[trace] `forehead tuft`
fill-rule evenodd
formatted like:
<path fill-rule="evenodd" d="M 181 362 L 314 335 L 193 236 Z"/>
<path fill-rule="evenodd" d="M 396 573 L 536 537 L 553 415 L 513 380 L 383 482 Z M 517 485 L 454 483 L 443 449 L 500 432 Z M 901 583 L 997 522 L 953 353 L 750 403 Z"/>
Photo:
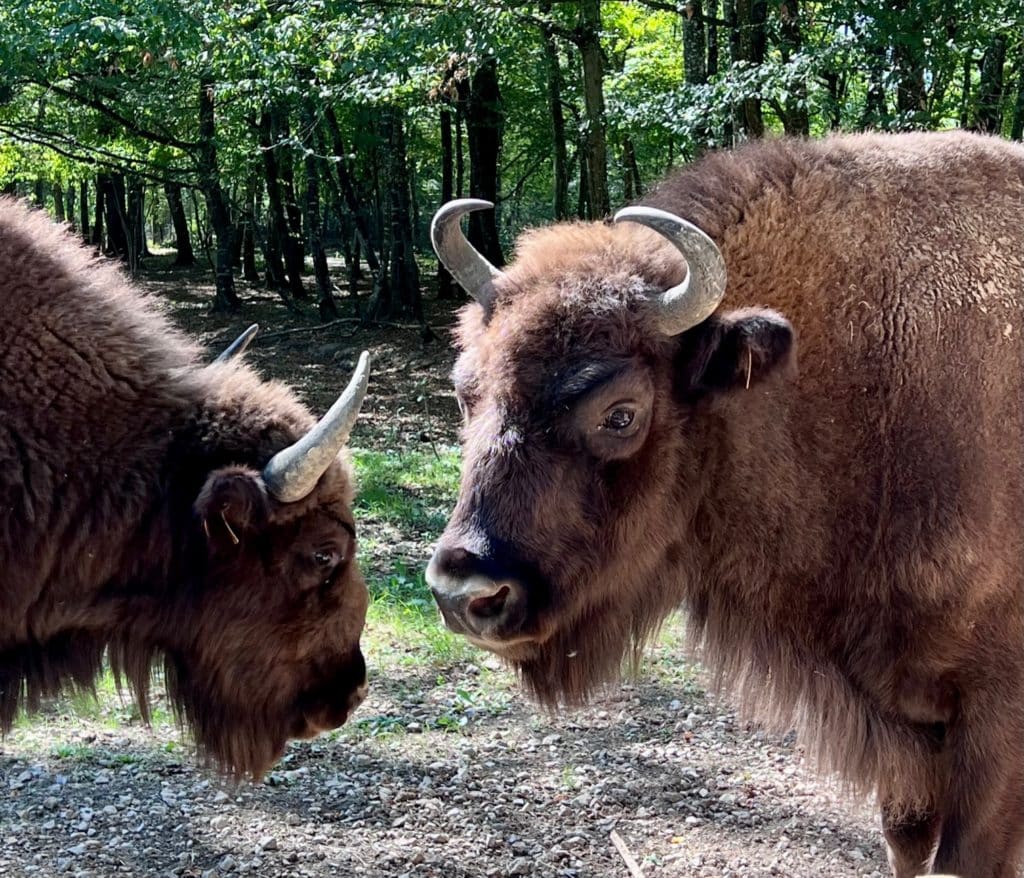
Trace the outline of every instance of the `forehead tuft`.
<path fill-rule="evenodd" d="M 464 355 L 461 371 L 473 372 L 500 353 L 516 358 L 527 355 L 546 360 L 601 351 L 611 354 L 635 353 L 656 343 L 647 320 L 651 292 L 675 285 L 685 277 L 686 265 L 676 249 L 657 233 L 636 224 L 617 225 L 573 222 L 527 231 L 518 241 L 515 259 L 497 285 L 493 314 L 488 315 L 476 303 L 463 308 L 457 338 Z"/>

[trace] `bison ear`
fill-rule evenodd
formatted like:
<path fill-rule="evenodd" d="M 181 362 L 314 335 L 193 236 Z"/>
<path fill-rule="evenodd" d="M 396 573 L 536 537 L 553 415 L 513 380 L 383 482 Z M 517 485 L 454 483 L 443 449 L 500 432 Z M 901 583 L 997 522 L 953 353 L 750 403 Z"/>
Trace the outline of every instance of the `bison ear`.
<path fill-rule="evenodd" d="M 261 529 L 267 520 L 269 507 L 265 486 L 259 474 L 255 470 L 233 465 L 213 471 L 208 477 L 194 505 L 194 510 L 209 541 L 219 547 L 239 544 L 245 534 Z"/>
<path fill-rule="evenodd" d="M 795 359 L 795 340 L 792 325 L 780 313 L 766 309 L 743 309 L 720 315 L 715 315 L 681 337 L 681 345 L 677 361 L 688 393 L 698 395 L 710 392 L 750 388 L 770 375 L 791 369 Z"/>

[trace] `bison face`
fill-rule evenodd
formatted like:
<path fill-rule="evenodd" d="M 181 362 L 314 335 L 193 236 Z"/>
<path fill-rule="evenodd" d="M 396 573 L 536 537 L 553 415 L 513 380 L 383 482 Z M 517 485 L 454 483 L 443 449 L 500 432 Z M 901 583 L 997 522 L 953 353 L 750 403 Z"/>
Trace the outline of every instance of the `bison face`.
<path fill-rule="evenodd" d="M 483 300 L 464 309 L 459 334 L 461 353 L 452 376 L 464 415 L 462 484 L 457 506 L 428 567 L 427 577 L 447 626 L 513 662 L 535 694 L 546 701 L 577 700 L 619 671 L 623 657 L 639 646 L 682 597 L 685 580 L 695 572 L 694 529 L 732 397 L 770 377 L 789 357 L 792 335 L 788 322 L 768 311 L 701 314 L 688 326 L 673 325 L 662 307 L 688 272 L 678 253 L 644 228 L 573 224 L 531 233 L 520 241 L 518 260 L 505 273 L 489 275 Z"/>
<path fill-rule="evenodd" d="M 190 606 L 178 616 L 188 628 L 171 636 L 169 691 L 194 729 L 199 745 L 216 761 L 234 773 L 259 776 L 280 756 L 289 737 L 309 737 L 342 724 L 367 694 L 365 666 L 359 643 L 368 603 L 367 590 L 355 560 L 356 532 L 351 511 L 351 476 L 340 461 L 330 465 L 311 494 L 299 501 L 282 503 L 269 496 L 261 474 L 237 466 L 212 472 L 195 504 L 194 538 L 201 552 Z"/>

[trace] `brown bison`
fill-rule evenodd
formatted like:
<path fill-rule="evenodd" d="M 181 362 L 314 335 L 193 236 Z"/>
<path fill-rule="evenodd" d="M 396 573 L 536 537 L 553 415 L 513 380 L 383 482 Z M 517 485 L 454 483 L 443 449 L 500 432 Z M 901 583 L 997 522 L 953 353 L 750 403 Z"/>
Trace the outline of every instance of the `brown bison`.
<path fill-rule="evenodd" d="M 353 481 L 349 466 L 337 457 L 358 414 L 369 374 L 365 353 L 350 384 L 319 425 L 284 386 L 263 381 L 229 351 L 209 366 L 148 300 L 108 264 L 98 262 L 42 214 L 0 199 L 0 728 L 6 732 L 19 709 L 69 686 L 90 688 L 107 652 L 114 671 L 130 682 L 145 717 L 152 665 L 161 658 L 169 698 L 207 756 L 234 775 L 260 776 L 281 753 L 289 737 L 306 737 L 341 724 L 365 696 L 365 664 L 358 644 L 369 597 L 354 558 Z"/>
<path fill-rule="evenodd" d="M 763 716 L 800 729 L 811 751 L 858 790 L 878 792 L 893 872 L 901 878 L 939 868 L 978 878 L 1014 875 L 1024 833 L 1024 255 L 1024 148 L 994 139 L 952 133 L 837 137 L 818 142 L 776 140 L 710 156 L 668 179 L 643 202 L 606 223 L 567 223 L 525 233 L 512 266 L 499 272 L 470 247 L 458 228 L 458 217 L 487 203 L 455 201 L 436 215 L 432 232 L 440 259 L 477 301 L 462 312 L 454 384 L 464 414 L 462 486 L 458 504 L 429 566 L 428 579 L 448 626 L 509 660 L 544 702 L 576 701 L 614 674 L 679 604 L 715 678 Z"/>

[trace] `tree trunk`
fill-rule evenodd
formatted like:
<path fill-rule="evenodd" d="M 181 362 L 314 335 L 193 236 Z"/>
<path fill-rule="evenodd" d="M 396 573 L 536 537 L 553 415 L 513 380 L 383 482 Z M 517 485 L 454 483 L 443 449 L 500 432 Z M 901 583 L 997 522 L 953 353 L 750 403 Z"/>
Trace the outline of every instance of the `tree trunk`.
<path fill-rule="evenodd" d="M 91 244 L 101 252 L 105 250 L 105 237 L 104 217 L 105 213 L 104 198 L 104 186 L 102 174 L 97 174 L 95 180 L 96 195 L 95 204 L 95 219 L 92 227 Z"/>
<path fill-rule="evenodd" d="M 718 16 L 718 0 L 709 0 L 707 15 L 707 55 L 706 74 L 709 80 L 716 76 L 719 70 L 719 43 L 717 26 L 714 21 Z"/>
<path fill-rule="evenodd" d="M 966 129 L 970 120 L 971 96 L 972 73 L 974 65 L 974 56 L 973 49 L 968 48 L 962 64 L 962 77 L 961 98 L 959 120 L 960 127 Z"/>
<path fill-rule="evenodd" d="M 79 218 L 79 232 L 84 242 L 88 245 L 91 241 L 90 231 L 89 200 L 89 186 L 87 180 L 80 180 L 79 185 L 79 196 L 78 200 Z"/>
<path fill-rule="evenodd" d="M 288 237 L 288 231 L 278 178 L 277 158 L 274 149 L 273 124 L 271 115 L 267 110 L 261 114 L 259 136 L 268 202 L 266 267 L 267 271 L 267 284 L 286 296 L 292 294 L 292 281 L 297 281 L 301 286 L 301 279 L 298 275 L 286 273 L 283 257 L 284 252 L 284 243 Z"/>
<path fill-rule="evenodd" d="M 684 78 L 687 83 L 700 85 L 707 83 L 706 48 L 704 17 L 700 0 L 687 0 L 683 10 L 683 21 L 682 25 L 684 56 Z"/>
<path fill-rule="evenodd" d="M 442 205 L 453 199 L 454 195 L 453 121 L 451 108 L 443 105 L 440 114 L 441 168 L 441 201 Z M 451 275 L 438 259 L 437 284 L 437 299 L 442 300 L 451 300 L 459 298 Z"/>
<path fill-rule="evenodd" d="M 179 267 L 193 267 L 196 262 L 188 223 L 184 209 L 181 194 L 181 183 L 167 182 L 164 187 L 171 219 L 175 234 L 177 254 L 173 264 Z"/>
<path fill-rule="evenodd" d="M 725 65 L 727 69 L 738 61 L 740 56 L 738 27 L 737 23 L 736 0 L 722 0 L 722 12 L 723 20 L 729 23 L 727 32 L 728 38 L 728 60 Z M 724 134 L 724 143 L 730 146 L 735 145 L 742 130 L 741 104 L 732 104 L 729 109 L 729 113 L 726 120 Z"/>
<path fill-rule="evenodd" d="M 269 110 L 261 114 L 260 135 L 270 215 L 268 241 L 274 242 L 269 248 L 272 258 L 276 262 L 278 253 L 283 253 L 287 276 L 287 292 L 292 298 L 299 299 L 306 296 L 302 283 L 303 257 L 295 246 L 286 212 L 276 143 L 273 115 Z M 272 273 L 277 281 L 275 265 Z"/>
<path fill-rule="evenodd" d="M 214 108 L 215 90 L 213 79 L 207 74 L 201 74 L 199 93 L 199 174 L 213 231 L 216 238 L 216 292 L 213 311 L 235 311 L 241 306 L 235 288 L 233 269 L 231 262 L 232 238 L 232 226 L 221 186 L 217 154 Z"/>
<path fill-rule="evenodd" d="M 1007 42 L 1005 35 L 997 35 L 992 37 L 983 55 L 980 67 L 980 79 L 973 121 L 971 128 L 982 133 L 1001 134 L 1003 118 L 1002 109 L 1004 88 L 1003 73 L 1006 57 Z"/>
<path fill-rule="evenodd" d="M 802 46 L 802 36 L 800 22 L 799 0 L 782 0 L 779 6 L 780 22 L 779 47 L 783 62 L 788 64 L 794 56 L 800 53 Z M 807 92 L 806 83 L 802 81 L 794 82 L 790 92 L 790 96 L 783 108 L 783 124 L 785 133 L 790 135 L 809 136 L 809 120 L 807 106 Z"/>
<path fill-rule="evenodd" d="M 605 107 L 603 91 L 604 61 L 600 40 L 601 26 L 600 0 L 580 0 L 579 45 L 582 60 L 584 105 L 586 118 L 585 135 L 585 159 L 587 166 L 589 219 L 599 219 L 610 213 L 610 204 L 607 179 L 607 157 Z"/>
<path fill-rule="evenodd" d="M 144 212 L 144 191 L 142 183 L 136 176 L 128 178 L 127 191 L 127 217 L 129 253 L 129 264 L 133 273 L 139 268 L 142 259 L 147 253 L 148 248 Z"/>
<path fill-rule="evenodd" d="M 700 0 L 689 0 L 683 8 L 682 34 L 683 38 L 684 77 L 686 84 L 697 87 L 707 84 L 706 49 L 704 18 Z M 697 126 L 693 132 L 696 143 L 695 154 L 700 155 L 712 142 L 712 130 L 705 120 Z"/>
<path fill-rule="evenodd" d="M 73 181 L 65 191 L 64 200 L 65 198 L 65 215 L 70 227 L 71 231 L 76 231 L 77 227 L 76 209 L 76 193 Z"/>
<path fill-rule="evenodd" d="M 284 206 L 288 232 L 284 245 L 285 260 L 290 275 L 296 270 L 300 279 L 292 292 L 297 299 L 309 298 L 301 282 L 301 276 L 305 274 L 305 248 L 302 225 L 302 211 L 299 207 L 294 180 L 294 169 L 290 152 L 281 150 L 278 163 L 282 199 Z M 289 124 L 287 115 L 279 110 L 272 114 L 277 143 L 286 142 L 290 136 Z"/>
<path fill-rule="evenodd" d="M 893 62 L 896 74 L 896 103 L 900 129 L 927 128 L 928 116 L 927 92 L 925 84 L 925 61 L 920 48 L 920 35 L 926 31 L 923 8 L 913 0 L 894 0 L 892 8 L 899 16 L 900 22 L 893 34 Z"/>
<path fill-rule="evenodd" d="M 551 12 L 551 0 L 542 0 L 539 7 L 545 22 L 541 27 L 547 76 L 547 97 L 552 139 L 553 203 L 554 216 L 556 220 L 566 219 L 569 215 L 568 195 L 569 185 L 569 175 L 565 121 L 562 100 L 562 78 L 558 48 L 551 25 L 547 20 Z"/>
<path fill-rule="evenodd" d="M 242 269 L 245 280 L 251 283 L 258 284 L 260 280 L 255 258 L 255 229 L 256 219 L 255 212 L 256 190 L 256 179 L 250 174 L 246 182 L 242 215 Z"/>
<path fill-rule="evenodd" d="M 889 114 L 887 106 L 884 82 L 886 62 L 886 48 L 881 45 L 867 47 L 866 52 L 868 56 L 868 84 L 863 114 L 861 118 L 859 128 L 888 128 Z"/>
<path fill-rule="evenodd" d="M 490 58 L 483 61 L 472 75 L 465 105 L 465 113 L 470 160 L 470 197 L 480 198 L 497 204 L 499 187 L 499 162 L 503 136 L 504 112 L 500 94 L 496 59 Z M 474 247 L 496 266 L 504 265 L 497 228 L 496 210 L 475 211 L 469 216 L 467 238 Z"/>
<path fill-rule="evenodd" d="M 347 154 L 344 148 L 336 115 L 332 107 L 328 106 L 324 110 L 324 119 L 327 125 L 327 132 L 335 159 L 333 163 L 338 183 L 339 190 L 351 214 L 364 251 L 368 267 L 375 277 L 381 274 L 381 266 L 375 247 L 377 237 L 373 233 L 355 188 L 347 162 Z"/>
<path fill-rule="evenodd" d="M 119 173 L 105 173 L 100 175 L 104 192 L 104 210 L 109 254 L 123 260 L 130 262 L 130 257 L 124 175 Z"/>
<path fill-rule="evenodd" d="M 52 187 L 52 191 L 54 202 L 55 218 L 58 222 L 62 223 L 66 221 L 64 198 L 64 191 L 62 186 L 58 183 L 54 183 Z"/>
<path fill-rule="evenodd" d="M 455 114 L 455 197 L 460 198 L 464 197 L 465 188 L 464 184 L 465 174 L 464 140 L 463 135 L 463 113 L 461 107 L 457 107 Z"/>
<path fill-rule="evenodd" d="M 1011 124 L 1010 139 L 1020 142 L 1024 136 L 1024 43 L 1020 45 L 1017 63 L 1018 75 L 1016 98 Z"/>
<path fill-rule="evenodd" d="M 767 7 L 766 0 L 736 0 L 735 6 L 738 35 L 737 46 L 739 54 L 737 60 L 743 61 L 751 68 L 759 67 L 764 62 L 765 52 L 765 26 Z M 742 100 L 740 117 L 744 135 L 748 139 L 756 139 L 764 136 L 764 126 L 761 99 L 756 97 L 747 97 Z"/>
<path fill-rule="evenodd" d="M 643 187 L 641 179 L 633 141 L 630 137 L 624 136 L 622 142 L 622 153 L 624 188 L 624 198 L 627 202 L 639 197 L 643 194 Z"/>
<path fill-rule="evenodd" d="M 311 251 L 318 297 L 318 310 L 321 321 L 326 322 L 339 316 L 334 299 L 326 254 L 321 237 L 322 227 L 320 211 L 320 164 L 322 160 L 316 156 L 316 150 L 307 143 L 304 160 L 306 183 L 306 227 Z M 313 139 L 316 128 L 315 114 L 307 101 L 304 114 L 303 125 L 309 138 Z"/>
<path fill-rule="evenodd" d="M 395 107 L 386 107 L 382 112 L 382 129 L 387 145 L 387 209 L 389 225 L 389 261 L 390 287 L 383 290 L 370 310 L 371 316 L 384 319 L 406 312 L 423 324 L 423 315 L 418 270 L 414 255 L 410 204 L 408 163 L 402 110 Z"/>

